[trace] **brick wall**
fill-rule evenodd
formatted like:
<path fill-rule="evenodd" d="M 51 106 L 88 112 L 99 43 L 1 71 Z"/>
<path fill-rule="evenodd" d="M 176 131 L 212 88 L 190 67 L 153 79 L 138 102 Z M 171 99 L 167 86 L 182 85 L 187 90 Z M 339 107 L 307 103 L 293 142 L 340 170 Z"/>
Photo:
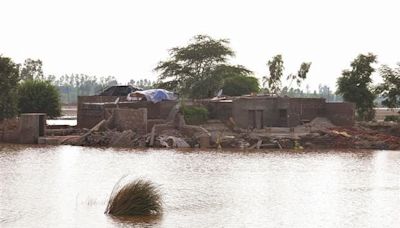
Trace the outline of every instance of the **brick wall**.
<path fill-rule="evenodd" d="M 355 121 L 355 103 L 344 102 L 342 103 L 326 103 L 325 107 L 325 113 L 327 118 L 334 124 L 340 126 L 350 126 L 354 125 Z"/>
<path fill-rule="evenodd" d="M 207 108 L 207 109 L 209 113 L 209 119 L 218 119 L 224 121 L 232 117 L 233 102 L 230 100 L 224 100 L 222 101 L 205 101 L 201 102 L 201 105 Z"/>
<path fill-rule="evenodd" d="M 277 97 L 243 97 L 233 100 L 232 115 L 237 125 L 242 128 L 248 128 L 251 124 L 251 110 L 263 110 L 263 127 L 294 127 L 299 125 L 306 120 L 310 121 L 319 116 L 328 118 L 335 124 L 339 126 L 350 126 L 354 124 L 354 104 L 348 103 L 326 103 L 324 98 L 299 98 Z"/>
<path fill-rule="evenodd" d="M 119 131 L 131 130 L 135 132 L 143 135 L 147 133 L 147 109 L 145 108 L 134 109 L 126 108 L 117 108 L 112 110 L 113 114 L 113 118 L 109 124 L 110 124 L 109 128 L 114 128 L 118 130 Z"/>
<path fill-rule="evenodd" d="M 99 122 L 104 119 L 104 108 L 101 104 L 105 102 L 113 102 L 119 97 L 113 96 L 78 96 L 77 119 L 77 126 L 80 128 L 90 128 L 94 126 Z M 125 97 L 120 97 L 120 101 L 126 99 Z"/>
<path fill-rule="evenodd" d="M 325 99 L 321 98 L 289 98 L 288 117 L 288 127 L 292 127 L 296 126 L 300 124 L 302 120 L 311 120 L 318 116 L 324 116 L 325 114 Z"/>
<path fill-rule="evenodd" d="M 238 98 L 233 101 L 232 111 L 232 115 L 238 127 L 243 128 L 248 128 L 251 124 L 249 123 L 250 115 L 249 110 L 257 110 L 262 111 L 263 115 L 262 118 L 264 127 L 268 127 L 275 126 L 279 125 L 278 116 L 277 102 L 277 98 L 271 97 L 272 98 L 266 97 L 245 97 L 241 98 Z"/>
<path fill-rule="evenodd" d="M 91 128 L 95 125 L 102 120 L 107 118 L 110 114 L 106 112 L 106 109 L 110 109 L 118 107 L 122 109 L 132 109 L 147 108 L 147 119 L 167 119 L 168 116 L 171 110 L 177 103 L 177 101 L 164 101 L 157 103 L 153 103 L 150 101 L 136 101 L 128 102 L 124 101 L 126 97 L 120 97 L 120 101 L 117 105 L 113 102 L 119 97 L 113 96 L 78 96 L 78 101 L 77 124 L 79 128 Z"/>

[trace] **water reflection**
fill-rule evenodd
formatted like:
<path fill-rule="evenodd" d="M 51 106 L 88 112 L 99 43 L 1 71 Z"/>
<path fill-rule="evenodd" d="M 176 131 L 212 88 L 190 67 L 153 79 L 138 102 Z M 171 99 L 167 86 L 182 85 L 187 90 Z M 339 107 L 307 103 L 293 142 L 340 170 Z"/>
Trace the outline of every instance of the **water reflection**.
<path fill-rule="evenodd" d="M 183 152 L 168 150 L 135 150 L 86 148 L 65 146 L 55 147 L 33 147 L 29 148 L 13 145 L 0 145 L 0 227 L 130 227 L 134 225 L 140 227 L 391 227 L 397 227 L 400 221 L 400 152 L 382 151 L 303 153 L 285 152 L 273 152 L 257 153 L 201 151 Z M 162 217 L 152 218 L 115 218 L 104 215 L 106 202 L 116 181 L 123 175 L 128 175 L 132 178 L 143 177 L 161 185 L 166 211 Z"/>
<path fill-rule="evenodd" d="M 162 217 L 163 219 L 162 215 L 156 215 L 152 216 L 145 216 L 125 217 L 119 217 L 109 216 L 109 221 L 115 225 L 117 226 L 124 227 L 124 226 L 129 227 L 135 226 L 138 227 L 156 227 L 161 225 Z"/>

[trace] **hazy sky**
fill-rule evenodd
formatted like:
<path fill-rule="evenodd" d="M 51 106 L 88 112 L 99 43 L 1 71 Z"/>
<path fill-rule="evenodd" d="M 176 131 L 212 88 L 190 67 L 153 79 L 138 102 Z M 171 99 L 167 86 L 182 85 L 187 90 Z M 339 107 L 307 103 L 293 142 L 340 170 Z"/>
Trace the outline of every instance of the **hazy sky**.
<path fill-rule="evenodd" d="M 27 58 L 38 58 L 43 61 L 45 73 L 58 75 L 74 73 L 82 73 L 101 76 L 113 75 L 121 82 L 125 83 L 131 79 L 156 79 L 156 73 L 152 71 L 158 62 L 167 57 L 167 50 L 173 47 L 184 45 L 196 34 L 208 34 L 215 38 L 229 38 L 236 54 L 231 63 L 244 65 L 254 72 L 257 77 L 267 74 L 266 62 L 277 54 L 282 54 L 285 62 L 286 74 L 295 73 L 303 61 L 312 61 L 311 71 L 306 83 L 315 89 L 320 83 L 335 86 L 336 79 L 355 57 L 360 53 L 372 52 L 378 55 L 379 62 L 393 65 L 400 61 L 400 0 L 275 0 L 249 0 L 245 1 L 223 0 L 147 0 L 143 1 L 125 0 L 102 1 L 76 0 L 0 0 L 0 54 L 13 58 L 15 62 L 21 63 Z"/>

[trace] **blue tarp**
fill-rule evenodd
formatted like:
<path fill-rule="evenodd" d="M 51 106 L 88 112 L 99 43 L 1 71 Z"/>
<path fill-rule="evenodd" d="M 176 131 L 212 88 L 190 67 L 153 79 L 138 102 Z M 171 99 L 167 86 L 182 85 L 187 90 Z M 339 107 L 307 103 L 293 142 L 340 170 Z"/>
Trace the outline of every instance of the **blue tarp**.
<path fill-rule="evenodd" d="M 147 99 L 145 100 L 152 101 L 153 103 L 157 103 L 160 102 L 164 100 L 176 100 L 177 98 L 174 93 L 163 89 L 151 89 L 147 90 L 141 91 L 136 91 L 128 95 L 128 99 L 134 97 L 144 97 Z"/>

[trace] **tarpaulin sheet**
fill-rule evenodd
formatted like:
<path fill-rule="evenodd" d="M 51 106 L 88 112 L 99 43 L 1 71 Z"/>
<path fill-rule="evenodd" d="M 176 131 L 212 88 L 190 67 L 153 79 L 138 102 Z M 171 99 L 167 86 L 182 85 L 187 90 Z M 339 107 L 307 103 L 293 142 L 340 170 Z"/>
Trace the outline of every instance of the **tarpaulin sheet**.
<path fill-rule="evenodd" d="M 140 91 L 136 91 L 128 95 L 128 100 L 132 100 L 133 97 L 144 97 L 147 99 L 145 100 L 152 101 L 153 103 L 157 103 L 160 102 L 164 100 L 177 100 L 177 98 L 174 93 L 163 89 L 150 89 L 148 90 Z"/>

